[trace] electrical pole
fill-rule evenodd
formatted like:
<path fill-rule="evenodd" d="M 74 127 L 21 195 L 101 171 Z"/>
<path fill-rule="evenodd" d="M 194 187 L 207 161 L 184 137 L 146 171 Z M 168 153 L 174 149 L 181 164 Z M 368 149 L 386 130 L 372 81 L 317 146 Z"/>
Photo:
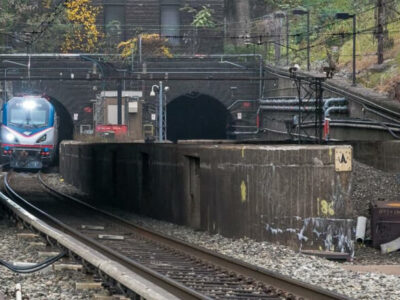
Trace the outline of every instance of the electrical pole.
<path fill-rule="evenodd" d="M 117 87 L 117 123 L 118 125 L 122 125 L 122 84 L 121 80 L 118 80 Z"/>
<path fill-rule="evenodd" d="M 378 64 L 382 64 L 384 60 L 384 24 L 385 20 L 384 11 L 384 0 L 377 0 L 377 32 L 376 32 L 378 43 L 377 48 Z"/>
<path fill-rule="evenodd" d="M 289 15 L 287 12 L 286 17 L 286 65 L 289 66 Z"/>
<path fill-rule="evenodd" d="M 310 46 L 310 12 L 311 11 L 307 10 L 307 71 L 310 71 L 310 49 L 311 51 Z"/>
<path fill-rule="evenodd" d="M 159 134 L 158 132 L 159 141 L 164 141 L 163 132 L 163 113 L 164 115 L 163 108 L 163 83 L 161 80 L 159 83 L 159 98 L 158 115 L 159 113 L 158 120 L 158 126 Z"/>

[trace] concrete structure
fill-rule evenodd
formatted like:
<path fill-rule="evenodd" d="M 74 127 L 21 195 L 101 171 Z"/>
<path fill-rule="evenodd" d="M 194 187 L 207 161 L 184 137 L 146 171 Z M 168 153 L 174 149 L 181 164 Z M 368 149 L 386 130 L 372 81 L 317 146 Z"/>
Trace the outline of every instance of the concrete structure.
<path fill-rule="evenodd" d="M 123 91 L 121 94 L 122 98 L 121 117 L 121 124 L 127 126 L 129 140 L 139 140 L 143 139 L 142 112 L 142 92 L 128 91 Z M 97 101 L 99 107 L 96 109 L 97 117 L 96 123 L 100 124 L 117 125 L 118 123 L 118 110 L 117 91 L 103 91 L 99 96 L 102 101 Z"/>
<path fill-rule="evenodd" d="M 231 237 L 246 237 L 277 242 L 302 250 L 313 249 L 353 253 L 353 222 L 349 217 L 353 211 L 350 200 L 351 180 L 351 146 L 261 146 L 226 144 L 196 145 L 192 144 L 95 144 L 72 142 L 64 142 L 61 146 L 60 171 L 65 180 L 90 194 L 95 205 L 108 205 L 156 218 Z"/>
<path fill-rule="evenodd" d="M 362 142 L 358 142 L 352 143 L 354 148 L 354 156 L 357 160 L 366 164 L 374 167 L 381 170 L 391 172 L 400 172 L 400 162 L 399 158 L 400 148 L 400 140 L 394 141 L 380 141 Z"/>
<path fill-rule="evenodd" d="M 400 103 L 374 91 L 360 86 L 354 87 L 344 79 L 329 79 L 323 78 L 322 87 L 324 98 L 331 98 L 342 97 L 346 99 L 345 110 L 333 110 L 328 117 L 330 121 L 330 135 L 331 141 L 368 141 L 393 140 L 400 132 Z M 275 99 L 282 97 L 298 97 L 299 92 L 304 101 L 310 98 L 317 98 L 314 84 L 309 85 L 313 78 L 324 77 L 322 73 L 300 71 L 290 74 L 287 68 L 265 65 L 265 73 L 271 80 L 266 81 L 264 97 Z M 298 104 L 292 104 L 292 110 L 280 111 L 268 111 L 260 117 L 260 121 L 262 129 L 258 137 L 268 140 L 284 140 L 290 137 L 290 128 L 295 128 L 295 119 L 299 118 Z M 308 136 L 313 136 L 315 128 L 315 112 L 302 113 L 302 127 L 303 139 Z"/>
<path fill-rule="evenodd" d="M 160 59 L 150 60 L 142 64 L 135 64 L 134 69 L 140 74 L 134 75 L 117 71 L 105 64 L 101 63 L 96 64 L 80 56 L 47 56 L 33 55 L 31 59 L 31 76 L 30 89 L 38 90 L 56 99 L 65 106 L 74 120 L 74 124 L 77 129 L 82 125 L 93 126 L 92 101 L 103 91 L 116 91 L 118 84 L 118 80 L 112 79 L 101 80 L 101 78 L 126 76 L 132 80 L 122 80 L 123 92 L 130 91 L 135 91 L 142 94 L 143 106 L 143 124 L 149 124 L 155 126 L 155 120 L 151 120 L 151 114 L 156 114 L 159 99 L 150 96 L 151 87 L 160 81 L 151 79 L 154 75 L 149 73 L 146 80 L 141 80 L 150 70 L 157 76 L 162 78 L 164 86 L 169 86 L 170 90 L 166 95 L 167 111 L 172 103 L 172 111 L 167 118 L 170 126 L 185 128 L 190 133 L 197 128 L 203 128 L 208 124 L 215 128 L 207 132 L 224 132 L 217 136 L 200 135 L 199 138 L 207 138 L 218 139 L 226 137 L 226 130 L 230 125 L 231 118 L 229 108 L 237 99 L 258 99 L 262 90 L 262 82 L 258 80 L 242 80 L 248 78 L 257 78 L 262 71 L 262 66 L 258 56 L 224 56 Z M 24 91 L 27 82 L 14 81 L 12 90 L 8 96 Z M 27 59 L 25 55 L 18 56 L 8 55 L 2 57 L 19 62 L 25 63 Z M 20 69 L 13 73 L 9 72 L 8 76 L 20 78 L 26 74 L 26 69 Z M 193 102 L 199 105 L 195 111 L 194 117 L 189 118 Z M 185 126 L 180 126 L 179 122 L 185 116 Z M 191 134 L 191 139 L 199 137 Z M 215 111 L 213 107 L 221 108 Z M 39 80 L 34 78 L 45 77 Z M 178 80 L 173 78 L 183 78 Z"/>

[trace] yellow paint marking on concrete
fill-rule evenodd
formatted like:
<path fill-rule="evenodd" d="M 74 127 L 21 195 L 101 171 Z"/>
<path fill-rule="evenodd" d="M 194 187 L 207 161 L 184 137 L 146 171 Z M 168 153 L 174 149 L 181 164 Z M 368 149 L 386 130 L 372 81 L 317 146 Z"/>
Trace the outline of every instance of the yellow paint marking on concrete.
<path fill-rule="evenodd" d="M 243 179 L 240 186 L 241 192 L 241 201 L 242 203 L 246 202 L 247 196 L 247 188 L 244 180 Z"/>
<path fill-rule="evenodd" d="M 329 202 L 325 200 L 317 198 L 319 204 L 318 207 L 318 216 L 320 213 L 324 216 L 334 216 L 335 214 L 335 212 L 333 206 L 333 201 Z"/>
<path fill-rule="evenodd" d="M 241 155 L 243 159 L 245 155 L 245 147 L 243 146 L 241 150 Z"/>
<path fill-rule="evenodd" d="M 329 161 L 332 161 L 332 157 L 333 153 L 332 152 L 332 148 L 329 148 Z"/>

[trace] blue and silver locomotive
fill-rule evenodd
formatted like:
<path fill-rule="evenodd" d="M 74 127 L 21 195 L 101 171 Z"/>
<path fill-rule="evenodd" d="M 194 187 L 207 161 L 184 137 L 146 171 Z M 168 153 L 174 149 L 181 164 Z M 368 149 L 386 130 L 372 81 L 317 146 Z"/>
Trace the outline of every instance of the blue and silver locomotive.
<path fill-rule="evenodd" d="M 55 158 L 58 139 L 57 132 L 58 125 L 55 108 L 46 97 L 33 95 L 24 95 L 12 98 L 4 104 L 3 108 L 1 134 L 3 161 L 9 161 L 11 168 L 22 169 L 40 169 L 51 164 Z"/>

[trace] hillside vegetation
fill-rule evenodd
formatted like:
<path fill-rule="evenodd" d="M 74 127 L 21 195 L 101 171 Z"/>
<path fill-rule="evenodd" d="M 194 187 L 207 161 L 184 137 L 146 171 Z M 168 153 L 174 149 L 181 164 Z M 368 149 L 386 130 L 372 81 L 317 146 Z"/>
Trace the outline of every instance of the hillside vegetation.
<path fill-rule="evenodd" d="M 330 65 L 336 68 L 336 76 L 350 79 L 352 70 L 353 28 L 352 19 L 340 20 L 335 18 L 336 13 L 343 12 L 356 15 L 357 26 L 356 33 L 356 56 L 357 82 L 367 87 L 388 95 L 392 98 L 400 101 L 400 0 L 382 0 L 383 5 L 381 22 L 383 25 L 384 63 L 377 65 L 377 57 L 378 41 L 377 37 L 378 27 L 378 0 L 367 1 L 363 0 L 350 1 L 346 0 L 285 0 L 281 1 L 267 0 L 265 1 L 276 10 L 282 10 L 290 13 L 290 40 L 291 44 L 290 59 L 291 63 L 299 63 L 305 68 L 307 43 L 306 39 L 307 35 L 306 16 L 292 15 L 292 9 L 301 8 L 310 11 L 311 64 L 313 70 L 322 70 L 323 66 Z"/>

